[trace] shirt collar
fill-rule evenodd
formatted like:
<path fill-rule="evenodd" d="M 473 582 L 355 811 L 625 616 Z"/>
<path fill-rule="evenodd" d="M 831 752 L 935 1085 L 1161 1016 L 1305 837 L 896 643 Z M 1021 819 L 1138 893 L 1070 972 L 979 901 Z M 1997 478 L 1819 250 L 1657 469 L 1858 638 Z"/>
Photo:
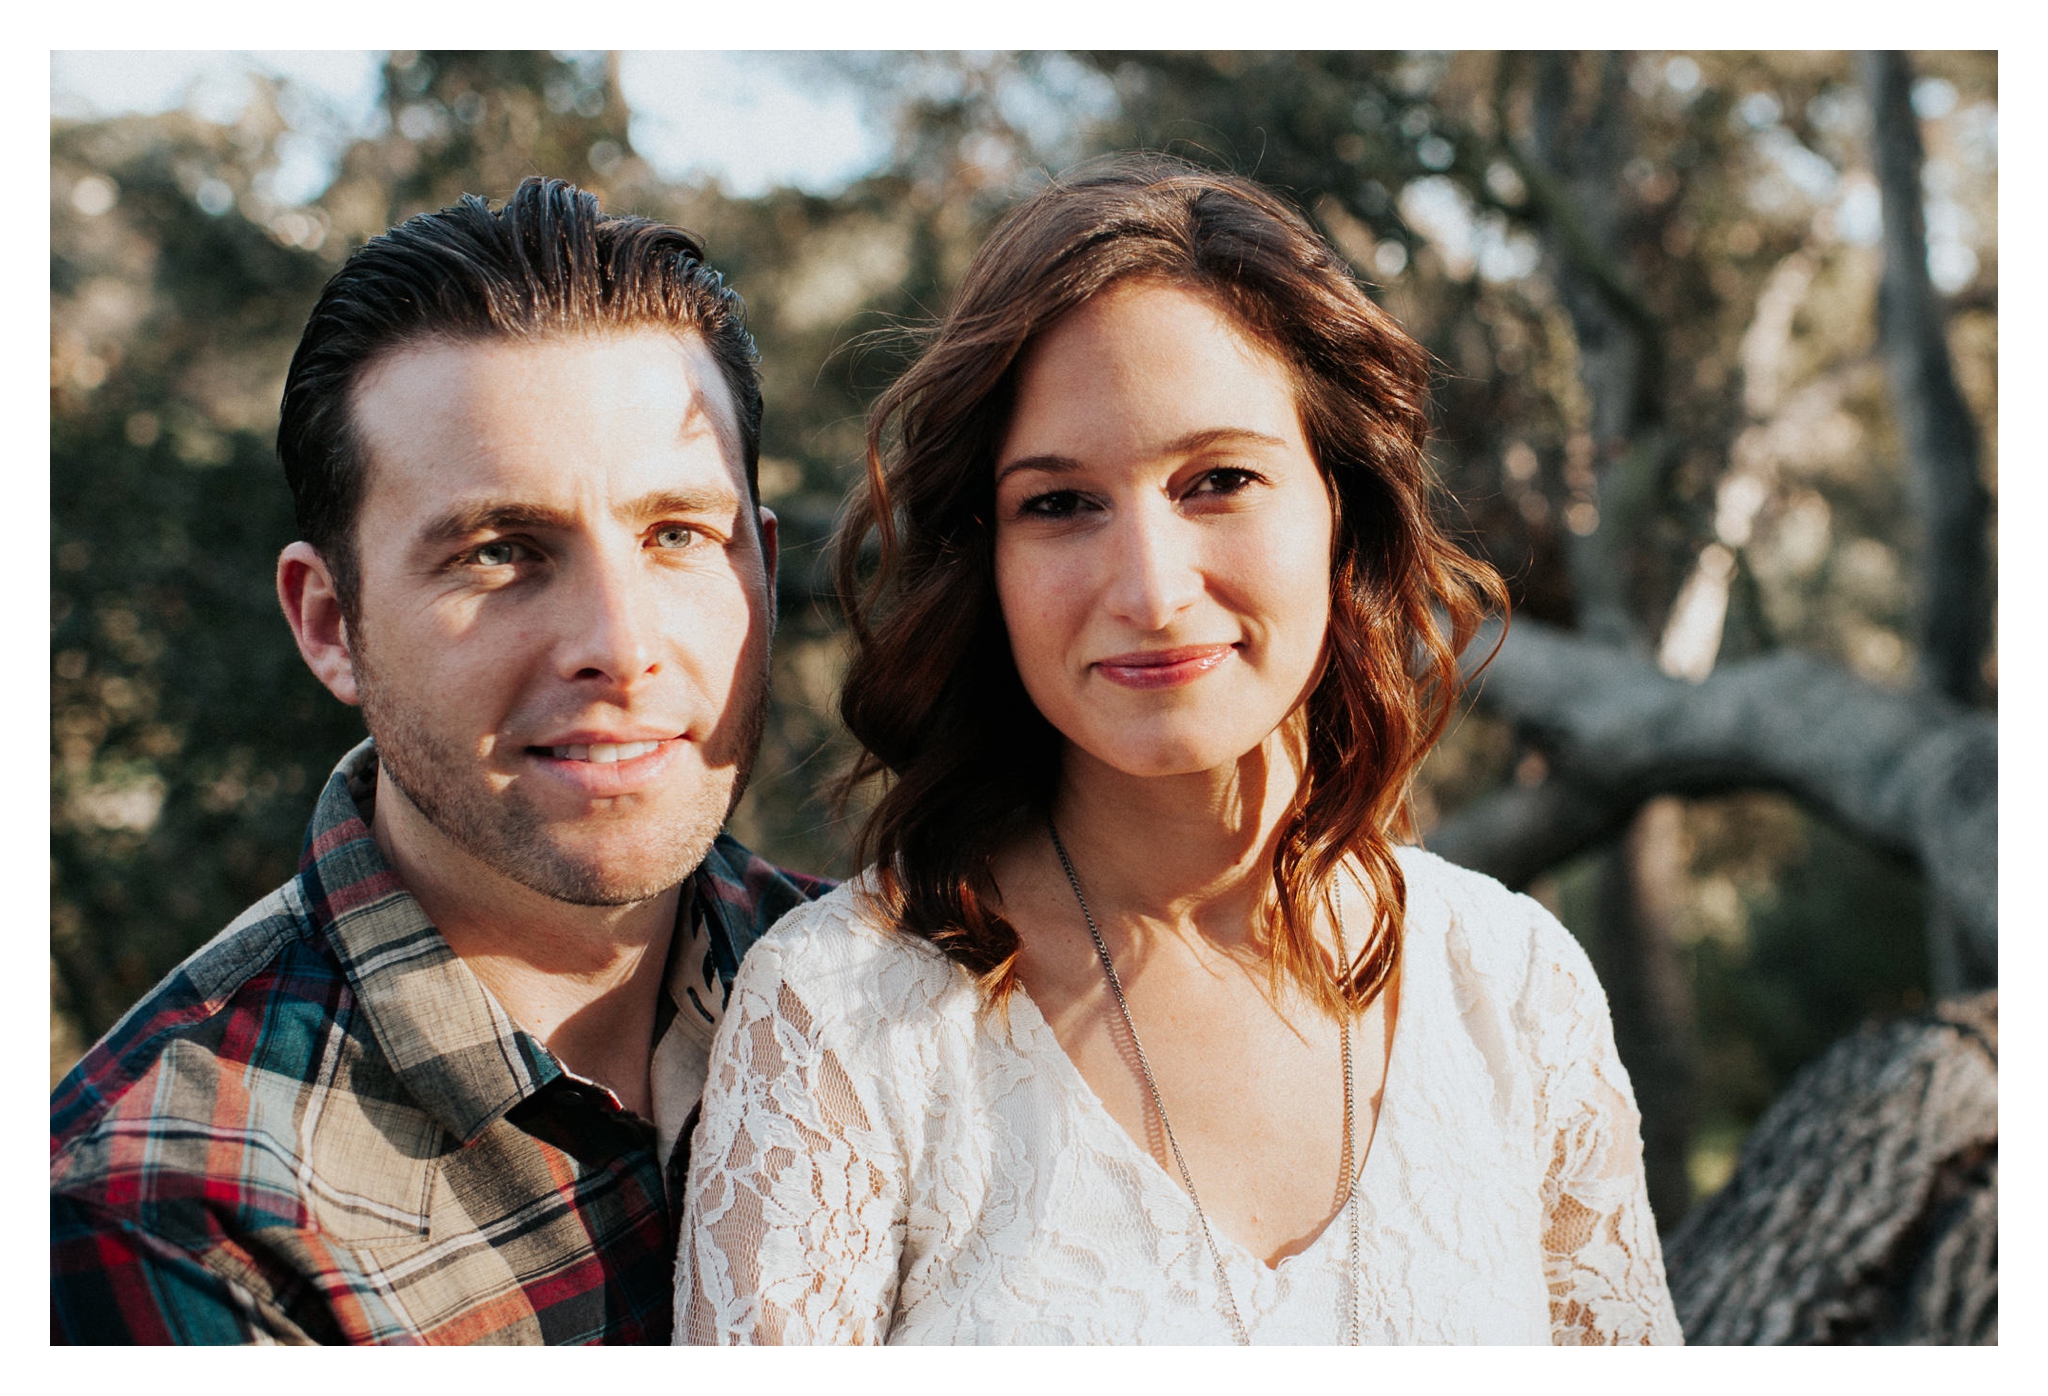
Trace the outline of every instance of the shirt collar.
<path fill-rule="evenodd" d="M 334 948 L 377 1042 L 407 1091 L 466 1145 L 515 1105 L 568 1073 L 538 1039 L 517 1026 L 473 971 L 457 956 L 389 865 L 369 830 L 377 785 L 377 753 L 367 738 L 341 760 L 321 793 L 302 853 L 298 885 L 309 918 Z M 655 1028 L 656 1128 L 666 1155 L 701 1091 L 703 1061 L 741 956 L 777 917 L 830 884 L 785 874 L 721 833 L 682 889 Z M 680 1072 L 667 1061 L 680 1053 Z"/>
<path fill-rule="evenodd" d="M 461 961 L 383 857 L 365 819 L 374 808 L 377 756 L 367 739 L 343 758 L 320 795 L 301 860 L 299 882 L 311 920 L 334 948 L 378 1043 L 407 1091 L 465 1145 L 518 1102 L 562 1075 L 562 1068 L 539 1041 L 518 1027 L 468 966 Z"/>

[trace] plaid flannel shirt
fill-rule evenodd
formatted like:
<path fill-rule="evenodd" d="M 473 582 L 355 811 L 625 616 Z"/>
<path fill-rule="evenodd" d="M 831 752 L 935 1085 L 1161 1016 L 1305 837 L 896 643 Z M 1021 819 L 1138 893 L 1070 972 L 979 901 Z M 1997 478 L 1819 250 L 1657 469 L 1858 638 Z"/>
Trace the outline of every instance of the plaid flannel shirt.
<path fill-rule="evenodd" d="M 653 1122 L 622 1109 L 610 1091 L 571 1075 L 538 1040 L 520 1029 L 437 931 L 382 857 L 362 814 L 374 796 L 375 751 L 367 741 L 343 760 L 320 797 L 297 877 L 248 911 L 165 979 L 80 1061 L 52 1093 L 52 1340 L 114 1342 L 587 1343 L 668 1341 L 688 1118 L 702 1089 L 710 1038 L 741 955 L 781 915 L 831 884 L 777 869 L 721 835 L 686 890 L 656 1022 Z"/>

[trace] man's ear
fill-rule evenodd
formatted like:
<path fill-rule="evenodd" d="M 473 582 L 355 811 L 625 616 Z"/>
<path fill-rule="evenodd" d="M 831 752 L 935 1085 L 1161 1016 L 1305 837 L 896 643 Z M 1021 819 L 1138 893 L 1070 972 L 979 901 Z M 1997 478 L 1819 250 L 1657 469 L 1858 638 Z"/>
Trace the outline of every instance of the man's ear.
<path fill-rule="evenodd" d="M 779 522 L 773 510 L 765 506 L 756 506 L 760 522 L 760 537 L 763 554 L 769 610 L 769 627 L 772 634 L 777 619 L 779 546 L 778 535 Z"/>
<path fill-rule="evenodd" d="M 321 554 L 303 539 L 287 545 L 278 558 L 276 577 L 277 595 L 305 663 L 335 697 L 347 705 L 357 705 L 360 700 L 352 659 L 351 642 L 333 578 Z"/>

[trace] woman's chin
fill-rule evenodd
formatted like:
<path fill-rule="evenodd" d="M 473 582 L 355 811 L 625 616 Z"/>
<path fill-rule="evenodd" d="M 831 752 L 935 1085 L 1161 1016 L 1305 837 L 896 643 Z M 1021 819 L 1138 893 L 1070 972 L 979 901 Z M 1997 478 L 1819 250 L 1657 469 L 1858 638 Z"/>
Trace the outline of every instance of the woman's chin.
<path fill-rule="evenodd" d="M 1109 740 L 1080 743 L 1070 741 L 1070 745 L 1091 759 L 1091 763 L 1114 774 L 1135 779 L 1164 779 L 1197 776 L 1213 772 L 1236 773 L 1245 752 L 1230 744 L 1209 740 L 1123 741 Z"/>

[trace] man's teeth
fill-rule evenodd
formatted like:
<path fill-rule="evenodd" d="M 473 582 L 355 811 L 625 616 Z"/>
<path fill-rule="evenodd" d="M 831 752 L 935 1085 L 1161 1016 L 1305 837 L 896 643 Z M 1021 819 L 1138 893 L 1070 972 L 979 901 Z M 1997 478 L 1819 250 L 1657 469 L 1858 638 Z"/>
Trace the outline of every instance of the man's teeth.
<path fill-rule="evenodd" d="M 602 743 L 556 746 L 551 748 L 553 756 L 558 759 L 606 764 L 629 760 L 654 752 L 661 745 L 657 740 L 614 744 Z"/>

